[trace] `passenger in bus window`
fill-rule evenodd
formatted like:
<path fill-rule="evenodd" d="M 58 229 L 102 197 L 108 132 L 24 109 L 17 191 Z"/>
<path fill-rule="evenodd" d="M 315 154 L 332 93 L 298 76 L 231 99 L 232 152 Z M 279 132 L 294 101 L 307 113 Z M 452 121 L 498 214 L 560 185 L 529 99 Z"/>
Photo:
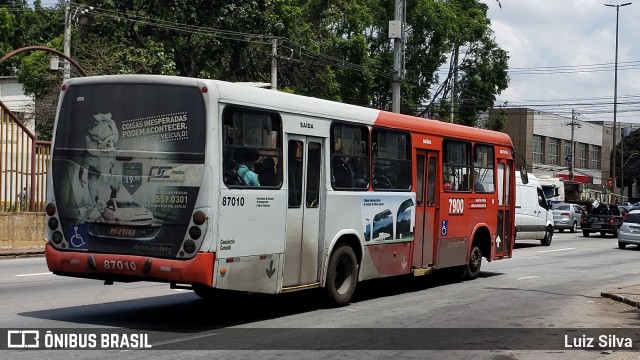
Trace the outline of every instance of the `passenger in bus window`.
<path fill-rule="evenodd" d="M 260 169 L 259 176 L 259 181 L 262 186 L 277 186 L 278 182 L 275 165 L 275 160 L 271 157 L 265 157 L 262 161 L 262 165 Z"/>
<path fill-rule="evenodd" d="M 368 188 L 368 175 L 363 165 L 361 165 L 361 160 L 357 157 L 353 156 L 350 160 L 350 166 L 353 171 L 354 175 L 354 186 L 357 188 Z"/>
<path fill-rule="evenodd" d="M 485 192 L 484 187 L 480 180 L 480 176 L 478 172 L 479 171 L 474 171 L 474 187 L 476 192 Z"/>
<path fill-rule="evenodd" d="M 255 162 L 259 159 L 260 156 L 256 149 L 248 148 L 246 149 L 240 149 L 238 153 L 238 160 L 239 164 L 238 169 L 238 173 L 243 180 L 246 185 L 251 186 L 260 186 L 260 183 L 258 179 L 258 175 L 253 171 Z"/>
<path fill-rule="evenodd" d="M 457 190 L 460 191 L 470 191 L 470 178 L 469 174 L 463 174 L 462 177 L 462 179 L 459 185 Z"/>

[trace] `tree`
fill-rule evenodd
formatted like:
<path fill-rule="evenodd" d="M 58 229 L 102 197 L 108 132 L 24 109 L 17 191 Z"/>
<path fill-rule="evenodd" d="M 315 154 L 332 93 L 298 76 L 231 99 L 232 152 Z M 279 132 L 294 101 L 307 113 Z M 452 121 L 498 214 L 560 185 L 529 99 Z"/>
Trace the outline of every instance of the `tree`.
<path fill-rule="evenodd" d="M 393 17 L 393 3 L 387 0 L 223 0 L 213 2 L 206 0 L 174 0 L 170 5 L 161 0 L 79 0 L 71 4 L 72 15 L 88 9 L 88 23 L 82 26 L 77 17 L 73 17 L 72 56 L 91 74 L 145 73 L 210 78 L 231 81 L 270 81 L 271 51 L 273 39 L 278 41 L 278 81 L 280 90 L 382 109 L 391 109 L 393 43 L 388 37 L 388 21 Z M 436 73 L 455 49 L 460 49 L 463 57 L 459 67 L 460 80 L 457 86 L 459 110 L 456 117 L 465 124 L 473 125 L 478 112 L 486 109 L 506 86 L 506 53 L 494 43 L 486 14 L 487 6 L 476 0 L 454 0 L 448 1 L 416 0 L 406 9 L 405 74 L 402 85 L 401 112 L 414 115 L 427 104 L 431 115 L 448 113 L 450 108 L 451 75 L 440 90 L 431 91 L 440 81 Z M 0 45 L 4 50 L 27 45 L 48 45 L 61 49 L 65 11 L 61 5 L 43 10 L 37 0 L 30 9 L 24 1 L 0 1 L 0 4 L 14 4 L 25 11 L 15 12 L 0 8 Z M 1 69 L 3 73 L 18 74 L 26 89 L 53 110 L 57 96 L 58 74 L 46 71 L 46 56 L 33 54 L 29 60 L 18 59 Z"/>

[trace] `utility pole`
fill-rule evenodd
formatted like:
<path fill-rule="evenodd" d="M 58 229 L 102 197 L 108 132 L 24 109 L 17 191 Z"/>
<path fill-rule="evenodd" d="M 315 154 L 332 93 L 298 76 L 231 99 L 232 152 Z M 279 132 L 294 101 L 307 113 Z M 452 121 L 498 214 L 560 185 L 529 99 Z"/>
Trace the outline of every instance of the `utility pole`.
<path fill-rule="evenodd" d="M 70 59 L 71 47 L 71 10 L 70 3 L 68 0 L 65 5 L 65 18 L 64 41 L 64 47 L 63 52 L 66 57 Z M 65 59 L 63 63 L 63 81 L 67 81 L 70 77 L 70 63 Z"/>
<path fill-rule="evenodd" d="M 271 73 L 271 89 L 276 91 L 277 87 L 277 41 L 278 41 L 275 37 L 272 41 L 272 52 Z"/>
<path fill-rule="evenodd" d="M 568 153 L 569 164 L 568 168 L 569 172 L 569 179 L 573 181 L 574 180 L 574 176 L 573 169 L 575 149 L 574 136 L 574 132 L 576 125 L 579 129 L 582 125 L 578 123 L 575 120 L 576 112 L 575 114 L 575 109 L 572 109 L 572 119 L 571 123 L 568 123 L 567 126 L 571 126 L 571 150 L 569 155 Z"/>
<path fill-rule="evenodd" d="M 453 79 L 451 96 L 450 117 L 450 122 L 453 123 L 454 121 L 454 111 L 456 100 L 456 88 L 458 80 L 458 75 L 457 68 L 459 53 L 459 47 L 460 46 L 456 45 L 454 50 L 453 59 Z"/>
<path fill-rule="evenodd" d="M 621 201 L 624 202 L 624 194 L 625 190 L 624 181 L 624 167 L 626 164 L 624 160 L 624 135 L 622 131 L 622 127 L 619 123 L 620 129 L 620 133 L 621 153 L 621 169 L 620 167 L 621 175 L 621 193 L 622 197 Z"/>
<path fill-rule="evenodd" d="M 392 97 L 392 111 L 399 114 L 401 110 L 400 102 L 401 98 L 401 82 L 403 75 L 403 65 L 404 39 L 404 0 L 395 0 L 394 9 L 394 21 L 390 21 L 389 26 L 389 38 L 394 38 L 394 53 Z"/>

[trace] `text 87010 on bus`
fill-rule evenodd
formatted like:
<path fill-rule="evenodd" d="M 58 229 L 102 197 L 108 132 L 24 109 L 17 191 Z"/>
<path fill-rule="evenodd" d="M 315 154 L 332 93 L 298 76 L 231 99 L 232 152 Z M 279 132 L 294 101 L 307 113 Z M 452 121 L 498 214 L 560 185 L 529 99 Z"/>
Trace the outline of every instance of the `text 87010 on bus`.
<path fill-rule="evenodd" d="M 219 81 L 159 76 L 127 75 L 71 79 L 63 85 L 55 127 L 46 209 L 47 232 L 46 259 L 52 273 L 115 282 L 156 281 L 193 289 L 200 296 L 219 300 L 240 292 L 279 293 L 319 287 L 325 288 L 330 300 L 339 305 L 348 303 L 359 281 L 399 275 L 423 275 L 437 269 L 451 268 L 467 279 L 477 278 L 483 256 L 489 261 L 511 257 L 513 248 L 515 177 L 512 142 L 506 134 Z"/>

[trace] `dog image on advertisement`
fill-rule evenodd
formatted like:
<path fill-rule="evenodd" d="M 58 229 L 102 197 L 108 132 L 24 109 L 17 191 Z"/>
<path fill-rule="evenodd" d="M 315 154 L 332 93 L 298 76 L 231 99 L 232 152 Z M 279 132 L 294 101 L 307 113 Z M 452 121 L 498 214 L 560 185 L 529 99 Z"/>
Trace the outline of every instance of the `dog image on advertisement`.
<path fill-rule="evenodd" d="M 93 116 L 94 122 L 85 135 L 86 152 L 83 158 L 78 177 L 82 188 L 88 185 L 89 196 L 92 202 L 91 208 L 104 208 L 104 203 L 108 202 L 107 195 L 110 199 L 116 197 L 122 182 L 121 176 L 122 170 L 122 166 L 116 158 L 116 147 L 119 136 L 118 128 L 110 113 L 99 113 Z M 98 220 L 102 217 L 99 211 L 88 211 L 86 220 Z M 84 174 L 86 172 L 86 181 Z"/>

